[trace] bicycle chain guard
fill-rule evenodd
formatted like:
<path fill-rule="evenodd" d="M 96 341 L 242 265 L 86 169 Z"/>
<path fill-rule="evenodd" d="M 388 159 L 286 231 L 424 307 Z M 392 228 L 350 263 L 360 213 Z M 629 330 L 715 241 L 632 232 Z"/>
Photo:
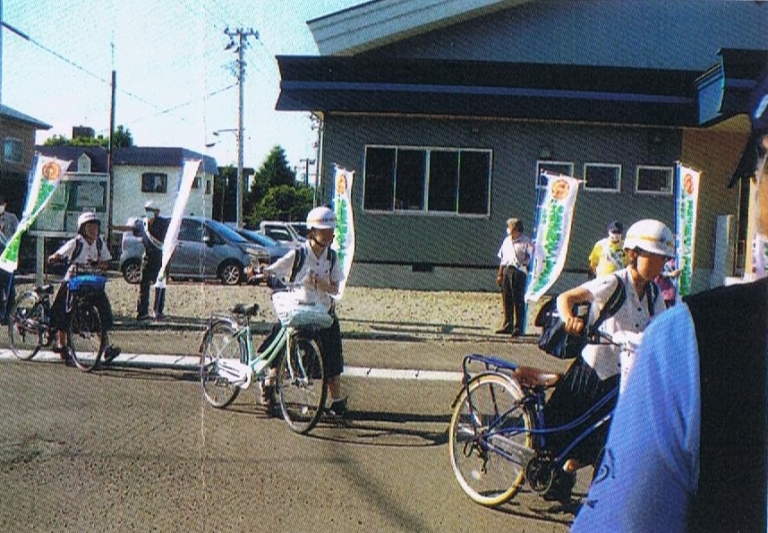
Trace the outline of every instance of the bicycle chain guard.
<path fill-rule="evenodd" d="M 216 368 L 218 375 L 228 380 L 233 385 L 235 385 L 242 389 L 247 389 L 250 385 L 253 379 L 253 371 L 249 366 L 237 361 L 229 359 L 221 359 L 216 362 Z"/>

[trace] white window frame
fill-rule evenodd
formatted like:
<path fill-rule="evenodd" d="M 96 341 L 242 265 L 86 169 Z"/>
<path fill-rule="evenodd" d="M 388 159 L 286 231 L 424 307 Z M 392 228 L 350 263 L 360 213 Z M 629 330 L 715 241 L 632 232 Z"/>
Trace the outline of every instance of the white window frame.
<path fill-rule="evenodd" d="M 583 169 L 584 191 L 594 192 L 617 193 L 621 192 L 622 168 L 622 164 L 604 163 L 591 162 L 589 163 L 584 163 Z M 615 188 L 595 187 L 590 187 L 588 174 L 591 167 L 598 168 L 612 168 L 616 170 L 616 181 Z"/>
<path fill-rule="evenodd" d="M 536 173 L 534 178 L 537 189 L 544 189 L 545 187 L 539 179 L 543 171 L 574 177 L 574 170 L 575 166 L 573 162 L 544 160 L 537 160 L 536 165 Z M 546 169 L 547 166 L 556 167 L 562 167 L 562 169 L 555 171 Z"/>
<path fill-rule="evenodd" d="M 670 166 L 646 165 L 638 165 L 636 169 L 635 182 L 635 192 L 638 194 L 666 196 L 671 196 L 673 192 L 674 168 Z M 658 171 L 666 171 L 668 175 L 668 187 L 658 190 L 654 190 L 640 189 L 640 172 L 644 169 Z"/>

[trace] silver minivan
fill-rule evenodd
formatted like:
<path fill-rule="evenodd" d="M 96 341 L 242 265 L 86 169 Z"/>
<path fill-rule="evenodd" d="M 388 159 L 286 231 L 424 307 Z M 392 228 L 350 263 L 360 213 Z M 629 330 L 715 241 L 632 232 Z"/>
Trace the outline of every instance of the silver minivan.
<path fill-rule="evenodd" d="M 219 279 L 224 284 L 235 285 L 245 280 L 244 273 L 245 267 L 251 267 L 257 271 L 270 262 L 270 255 L 266 248 L 249 241 L 222 223 L 204 217 L 188 216 L 182 219 L 177 245 L 168 267 L 168 278 L 173 279 Z M 140 279 L 143 247 L 140 237 L 134 237 L 130 231 L 123 234 L 119 267 L 125 280 L 131 283 L 139 283 Z"/>

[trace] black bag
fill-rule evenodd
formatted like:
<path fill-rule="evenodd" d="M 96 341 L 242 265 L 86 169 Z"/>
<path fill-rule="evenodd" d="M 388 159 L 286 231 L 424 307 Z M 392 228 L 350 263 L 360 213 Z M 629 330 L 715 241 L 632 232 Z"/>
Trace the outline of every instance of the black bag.
<path fill-rule="evenodd" d="M 561 359 L 570 359 L 578 357 L 585 346 L 589 341 L 589 331 L 595 331 L 603 321 L 617 312 L 623 304 L 626 298 L 626 294 L 622 280 L 617 276 L 618 286 L 606 303 L 594 324 L 590 328 L 585 327 L 579 335 L 565 333 L 564 323 L 560 318 L 556 305 L 557 295 L 542 306 L 535 319 L 535 325 L 543 329 L 538 341 L 538 347 L 547 353 Z M 589 313 L 590 302 L 576 303 L 573 310 L 575 316 L 582 317 L 586 324 Z"/>

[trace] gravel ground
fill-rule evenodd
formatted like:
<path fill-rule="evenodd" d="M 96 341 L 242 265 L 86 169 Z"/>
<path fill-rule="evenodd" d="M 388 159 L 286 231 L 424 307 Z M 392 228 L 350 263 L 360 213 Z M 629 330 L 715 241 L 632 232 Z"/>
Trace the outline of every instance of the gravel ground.
<path fill-rule="evenodd" d="M 471 337 L 492 335 L 501 322 L 501 298 L 498 292 L 415 291 L 358 287 L 347 287 L 337 309 L 343 333 L 363 333 L 383 336 L 410 332 L 437 337 Z M 258 303 L 261 309 L 256 320 L 267 324 L 275 321 L 270 299 L 271 290 L 264 286 L 243 285 L 231 287 L 215 282 L 171 282 L 167 289 L 165 313 L 169 324 L 205 321 L 211 314 L 226 313 L 237 303 Z M 117 324 L 134 325 L 138 285 L 130 285 L 117 274 L 112 274 L 107 289 Z M 29 282 L 17 286 L 18 292 L 29 287 Z M 56 282 L 54 278 L 45 282 Z"/>

